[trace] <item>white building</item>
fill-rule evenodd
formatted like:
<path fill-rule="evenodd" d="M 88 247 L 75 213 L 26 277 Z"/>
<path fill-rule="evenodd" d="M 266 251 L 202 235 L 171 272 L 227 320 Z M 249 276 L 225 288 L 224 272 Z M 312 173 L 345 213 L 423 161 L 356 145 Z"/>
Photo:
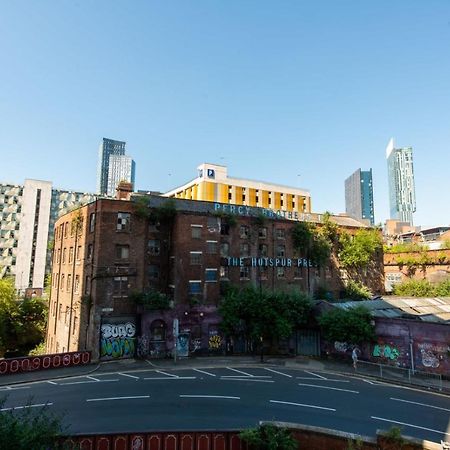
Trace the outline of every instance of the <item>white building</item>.
<path fill-rule="evenodd" d="M 111 197 L 116 197 L 116 189 L 118 185 L 121 181 L 125 181 L 130 182 L 134 187 L 135 175 L 135 163 L 131 157 L 126 155 L 109 155 L 109 162 L 107 184 L 107 195 Z"/>

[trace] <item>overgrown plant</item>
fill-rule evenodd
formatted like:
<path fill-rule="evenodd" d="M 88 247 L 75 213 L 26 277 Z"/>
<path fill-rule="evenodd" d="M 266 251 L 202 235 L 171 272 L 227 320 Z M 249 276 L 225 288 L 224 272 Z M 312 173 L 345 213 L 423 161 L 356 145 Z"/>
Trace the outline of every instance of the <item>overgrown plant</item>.
<path fill-rule="evenodd" d="M 143 305 L 144 309 L 149 311 L 154 310 L 165 310 L 170 309 L 170 298 L 165 294 L 158 291 L 154 289 L 151 289 L 145 292 L 132 292 L 130 295 L 130 299 L 139 305 Z"/>
<path fill-rule="evenodd" d="M 370 291 L 366 286 L 361 283 L 351 280 L 346 283 L 343 295 L 345 299 L 354 300 L 365 300 L 370 299 L 372 295 Z"/>
<path fill-rule="evenodd" d="M 255 428 L 242 431 L 239 436 L 242 441 L 246 442 L 250 450 L 294 450 L 298 448 L 298 443 L 288 429 L 279 427 L 269 424 L 264 424 Z"/>
<path fill-rule="evenodd" d="M 402 430 L 400 427 L 396 426 L 392 426 L 389 430 L 385 431 L 382 435 L 389 445 L 393 447 L 391 448 L 396 450 L 399 449 L 399 450 L 403 448 L 405 444 L 405 440 L 402 435 Z"/>

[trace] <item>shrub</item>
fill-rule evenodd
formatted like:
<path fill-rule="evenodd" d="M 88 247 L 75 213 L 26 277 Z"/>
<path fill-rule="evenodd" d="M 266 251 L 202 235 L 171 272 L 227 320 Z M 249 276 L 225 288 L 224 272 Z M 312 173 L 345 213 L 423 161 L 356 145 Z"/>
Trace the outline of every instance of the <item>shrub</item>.
<path fill-rule="evenodd" d="M 372 294 L 368 288 L 364 285 L 355 281 L 350 280 L 347 283 L 343 294 L 345 299 L 356 300 L 365 300 L 370 299 Z"/>
<path fill-rule="evenodd" d="M 294 450 L 298 448 L 298 443 L 292 436 L 291 432 L 287 428 L 282 428 L 269 424 L 264 424 L 256 428 L 242 431 L 239 435 L 240 439 L 247 443 L 248 447 L 253 450 L 273 450 L 277 449 L 282 450 Z"/>
<path fill-rule="evenodd" d="M 426 280 L 416 280 L 412 279 L 399 284 L 395 284 L 393 287 L 393 294 L 401 296 L 424 297 L 434 296 L 435 289 L 431 283 Z"/>

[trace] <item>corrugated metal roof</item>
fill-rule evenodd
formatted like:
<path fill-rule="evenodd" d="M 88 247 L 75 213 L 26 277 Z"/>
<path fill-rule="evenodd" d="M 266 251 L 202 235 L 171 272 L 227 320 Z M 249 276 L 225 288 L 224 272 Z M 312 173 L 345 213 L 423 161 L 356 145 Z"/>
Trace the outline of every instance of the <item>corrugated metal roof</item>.
<path fill-rule="evenodd" d="M 391 297 L 384 297 L 380 299 L 360 301 L 350 301 L 336 304 L 336 306 L 346 310 L 359 306 L 363 306 L 369 309 L 374 317 L 384 317 L 395 318 L 411 316 L 411 318 L 419 318 L 420 320 L 432 322 L 450 322 L 450 297 L 431 298 Z"/>

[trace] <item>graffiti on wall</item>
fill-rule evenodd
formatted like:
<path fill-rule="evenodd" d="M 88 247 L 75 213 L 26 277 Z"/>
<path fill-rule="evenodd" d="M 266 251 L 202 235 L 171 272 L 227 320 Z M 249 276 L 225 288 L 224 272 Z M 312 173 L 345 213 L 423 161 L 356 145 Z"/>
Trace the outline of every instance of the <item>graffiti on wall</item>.
<path fill-rule="evenodd" d="M 390 360 L 395 361 L 399 358 L 400 354 L 400 352 L 397 347 L 393 345 L 385 344 L 376 344 L 373 349 L 373 353 L 372 354 L 373 356 Z"/>
<path fill-rule="evenodd" d="M 445 357 L 449 349 L 449 348 L 444 345 L 437 345 L 430 343 L 418 343 L 418 349 L 420 353 L 420 359 L 423 366 L 429 368 L 438 368 L 441 362 Z"/>
<path fill-rule="evenodd" d="M 222 340 L 220 335 L 216 334 L 209 336 L 208 346 L 210 350 L 219 350 L 222 344 Z"/>
<path fill-rule="evenodd" d="M 187 357 L 189 354 L 189 340 L 190 334 L 186 332 L 179 333 L 179 334 L 177 338 L 177 352 L 178 356 L 183 357 Z"/>
<path fill-rule="evenodd" d="M 337 352 L 341 353 L 345 353 L 351 349 L 351 348 L 347 342 L 334 341 L 334 347 Z"/>
<path fill-rule="evenodd" d="M 128 322 L 123 324 L 102 324 L 101 329 L 100 357 L 107 359 L 126 358 L 135 356 L 136 338 L 136 329 L 135 324 Z"/>
<path fill-rule="evenodd" d="M 137 349 L 136 353 L 138 358 L 143 358 L 149 355 L 149 340 L 147 335 L 143 335 L 137 338 Z"/>

